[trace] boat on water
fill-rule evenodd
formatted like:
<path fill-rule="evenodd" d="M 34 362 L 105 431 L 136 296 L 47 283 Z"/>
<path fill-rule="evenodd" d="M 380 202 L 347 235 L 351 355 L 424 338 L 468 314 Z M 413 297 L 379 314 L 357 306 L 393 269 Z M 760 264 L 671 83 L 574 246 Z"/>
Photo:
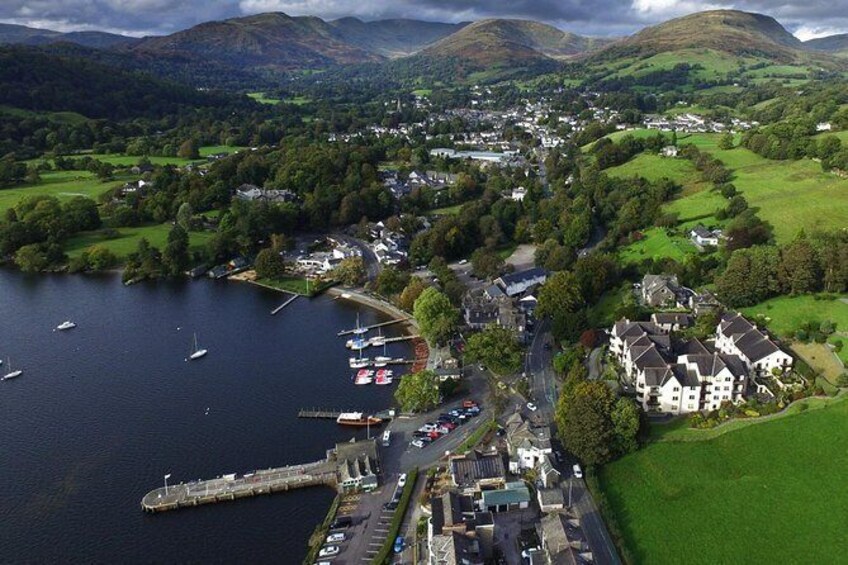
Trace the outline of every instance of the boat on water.
<path fill-rule="evenodd" d="M 393 380 L 392 376 L 393 372 L 389 370 L 382 369 L 377 371 L 376 375 L 376 379 L 374 380 L 374 384 L 379 385 L 388 385 L 392 384 Z"/>
<path fill-rule="evenodd" d="M 22 375 L 24 370 L 12 370 L 3 376 L 2 379 L 4 381 L 13 379 Z M 7 362 L 7 366 L 11 369 L 12 366 L 10 358 Z"/>
<path fill-rule="evenodd" d="M 351 339 L 346 342 L 346 347 L 355 351 L 362 350 L 366 348 L 370 345 L 369 341 L 359 337 L 357 338 Z"/>
<path fill-rule="evenodd" d="M 356 327 L 351 331 L 355 335 L 362 335 L 368 332 L 368 328 L 366 327 L 362 327 L 360 324 L 359 314 L 357 312 Z"/>
<path fill-rule="evenodd" d="M 194 337 L 194 343 L 193 347 L 192 352 L 189 357 L 190 360 L 196 360 L 201 358 L 205 356 L 208 352 L 208 350 L 199 348 L 198 343 L 197 336 L 195 332 Z"/>
<path fill-rule="evenodd" d="M 378 425 L 382 423 L 382 419 L 372 416 L 366 416 L 361 412 L 349 412 L 347 413 L 341 413 L 337 418 L 337 424 L 349 426 L 362 427 L 374 425 Z"/>
<path fill-rule="evenodd" d="M 354 368 L 356 369 L 368 367 L 370 364 L 370 359 L 366 357 L 349 357 L 349 364 L 350 368 Z"/>
<path fill-rule="evenodd" d="M 76 327 L 75 323 L 69 320 L 67 320 L 56 327 L 56 330 L 63 331 L 72 329 Z"/>
<path fill-rule="evenodd" d="M 356 375 L 354 379 L 354 385 L 367 385 L 373 383 L 373 377 L 369 375 Z"/>

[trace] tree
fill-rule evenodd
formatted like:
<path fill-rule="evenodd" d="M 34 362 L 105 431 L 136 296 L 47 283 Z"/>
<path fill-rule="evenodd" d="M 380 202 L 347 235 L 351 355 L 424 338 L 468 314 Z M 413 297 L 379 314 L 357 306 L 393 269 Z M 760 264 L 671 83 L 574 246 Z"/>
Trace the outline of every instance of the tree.
<path fill-rule="evenodd" d="M 465 351 L 465 358 L 472 362 L 480 362 L 484 364 L 495 373 L 503 376 L 515 373 L 521 369 L 523 358 L 523 350 L 510 330 L 496 326 L 489 326 L 481 332 L 471 335 L 467 341 Z"/>
<path fill-rule="evenodd" d="M 802 232 L 797 239 L 781 250 L 778 272 L 778 279 L 783 292 L 794 294 L 813 292 L 819 288 L 822 282 L 822 273 L 820 268 L 816 251 Z"/>
<path fill-rule="evenodd" d="M 118 257 L 109 249 L 100 245 L 96 245 L 87 250 L 87 260 L 88 268 L 92 271 L 102 271 L 110 268 L 118 263 Z"/>
<path fill-rule="evenodd" d="M 728 133 L 723 134 L 719 141 L 718 147 L 722 150 L 729 150 L 734 148 L 734 140 L 733 136 L 730 132 L 726 132 Z"/>
<path fill-rule="evenodd" d="M 183 202 L 178 209 L 176 216 L 176 223 L 181 226 L 187 233 L 191 229 L 193 220 L 193 210 L 191 205 L 187 202 Z"/>
<path fill-rule="evenodd" d="M 494 278 L 502 274 L 504 266 L 504 260 L 495 252 L 488 249 L 482 248 L 477 250 L 472 254 L 471 259 L 472 268 L 476 277 L 483 279 L 489 279 Z"/>
<path fill-rule="evenodd" d="M 770 247 L 755 247 L 748 249 L 742 249 L 734 251 L 729 260 L 725 272 L 716 279 L 716 288 L 721 299 L 732 307 L 738 307 L 751 306 L 763 301 L 777 293 L 778 289 L 777 273 L 779 261 L 777 250 Z"/>
<path fill-rule="evenodd" d="M 351 257 L 341 261 L 341 262 L 333 271 L 335 277 L 345 285 L 353 287 L 359 285 L 365 277 L 366 272 L 365 269 L 364 260 L 360 257 Z"/>
<path fill-rule="evenodd" d="M 427 287 L 426 283 L 420 278 L 413 276 L 403 290 L 398 300 L 398 305 L 403 309 L 409 312 L 413 311 L 415 302 Z"/>
<path fill-rule="evenodd" d="M 427 411 L 437 406 L 440 400 L 440 388 L 438 376 L 432 371 L 426 370 L 405 375 L 401 381 L 394 395 L 403 412 L 418 412 Z"/>
<path fill-rule="evenodd" d="M 261 278 L 272 279 L 281 280 L 285 275 L 286 270 L 284 261 L 280 254 L 272 248 L 264 248 L 257 255 L 254 264 L 256 273 Z"/>
<path fill-rule="evenodd" d="M 37 272 L 45 270 L 50 265 L 45 252 L 40 244 L 31 244 L 20 247 L 15 254 L 14 259 L 16 265 L 24 272 Z"/>
<path fill-rule="evenodd" d="M 390 297 L 398 294 L 402 292 L 409 281 L 409 275 L 396 268 L 390 266 L 381 270 L 376 279 L 375 284 L 375 290 L 380 294 L 386 297 Z"/>
<path fill-rule="evenodd" d="M 582 304 L 582 298 L 579 283 L 574 274 L 569 272 L 557 272 L 547 279 L 539 293 L 537 311 L 540 316 L 547 316 L 554 318 L 562 314 L 576 311 Z"/>
<path fill-rule="evenodd" d="M 175 224 L 169 233 L 167 243 L 162 256 L 163 267 L 168 275 L 174 277 L 186 270 L 189 264 L 189 238 L 187 233 L 180 225 Z"/>
<path fill-rule="evenodd" d="M 598 465 L 610 461 L 616 452 L 617 444 L 615 429 L 611 417 L 612 410 L 615 403 L 615 395 L 605 383 L 596 381 L 581 381 L 573 384 L 573 389 L 562 393 L 554 415 L 558 426 L 558 433 L 565 447 L 586 465 Z"/>
<path fill-rule="evenodd" d="M 622 397 L 617 400 L 614 405 L 610 416 L 613 426 L 613 431 L 615 438 L 615 450 L 617 455 L 623 455 L 637 450 L 641 421 L 640 412 L 637 406 L 632 400 Z"/>
<path fill-rule="evenodd" d="M 421 335 L 432 345 L 445 343 L 455 331 L 459 312 L 452 305 L 447 296 L 433 287 L 429 287 L 420 294 L 413 307 L 413 314 L 418 324 Z"/>
<path fill-rule="evenodd" d="M 177 153 L 177 156 L 184 159 L 200 159 L 199 150 L 194 140 L 190 139 L 185 141 L 181 144 L 179 149 Z"/>

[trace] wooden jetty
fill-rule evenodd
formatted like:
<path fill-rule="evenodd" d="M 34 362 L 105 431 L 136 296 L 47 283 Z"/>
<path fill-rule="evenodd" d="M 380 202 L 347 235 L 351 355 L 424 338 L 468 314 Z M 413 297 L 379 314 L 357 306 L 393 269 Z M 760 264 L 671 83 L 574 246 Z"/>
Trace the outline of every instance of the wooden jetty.
<path fill-rule="evenodd" d="M 398 318 L 400 319 L 395 319 L 385 322 L 363 327 L 362 329 L 370 330 L 395 324 L 407 321 L 411 318 Z M 350 335 L 354 333 L 356 329 L 351 329 L 349 330 L 344 330 L 340 331 L 337 335 L 341 337 L 342 336 Z"/>
<path fill-rule="evenodd" d="M 301 409 L 298 413 L 299 418 L 328 419 L 336 420 L 343 411 L 339 410 L 310 409 Z M 351 413 L 355 411 L 347 411 Z"/>
<path fill-rule="evenodd" d="M 335 466 L 328 460 L 320 460 L 312 463 L 261 470 L 246 474 L 238 478 L 234 475 L 226 475 L 210 480 L 200 480 L 158 488 L 146 494 L 141 501 L 141 507 L 146 512 L 160 512 L 226 501 L 320 485 L 335 486 L 337 481 Z"/>
<path fill-rule="evenodd" d="M 299 297 L 299 295 L 295 294 L 285 302 L 271 311 L 271 315 L 275 315 Z"/>

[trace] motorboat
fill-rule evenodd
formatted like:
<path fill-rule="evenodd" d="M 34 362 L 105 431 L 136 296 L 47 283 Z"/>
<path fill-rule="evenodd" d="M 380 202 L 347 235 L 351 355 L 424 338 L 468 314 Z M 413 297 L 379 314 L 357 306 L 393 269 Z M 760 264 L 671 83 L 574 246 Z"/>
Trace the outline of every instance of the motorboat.
<path fill-rule="evenodd" d="M 75 323 L 69 320 L 67 320 L 56 327 L 56 330 L 61 331 L 68 330 L 72 329 L 76 327 Z"/>
<path fill-rule="evenodd" d="M 374 425 L 378 425 L 382 423 L 382 419 L 372 416 L 366 416 L 361 412 L 348 412 L 346 413 L 341 413 L 337 418 L 337 423 L 340 425 L 362 427 Z"/>

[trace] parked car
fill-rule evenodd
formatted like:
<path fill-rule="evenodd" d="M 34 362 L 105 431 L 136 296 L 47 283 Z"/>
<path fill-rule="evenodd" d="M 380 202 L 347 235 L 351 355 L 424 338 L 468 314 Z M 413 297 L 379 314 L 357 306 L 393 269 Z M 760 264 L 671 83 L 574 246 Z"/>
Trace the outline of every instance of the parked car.
<path fill-rule="evenodd" d="M 398 502 L 394 500 L 391 501 L 386 503 L 384 503 L 383 508 L 387 510 L 394 510 L 398 507 Z"/>
<path fill-rule="evenodd" d="M 397 536 L 397 537 L 394 544 L 394 553 L 398 554 L 403 552 L 404 546 L 404 540 L 403 536 Z"/>
<path fill-rule="evenodd" d="M 337 517 L 331 525 L 329 529 L 342 529 L 350 527 L 352 524 L 352 518 L 349 516 L 340 516 L 342 517 Z"/>
<path fill-rule="evenodd" d="M 326 538 L 325 543 L 333 544 L 341 542 L 345 540 L 345 533 L 333 533 Z"/>
<path fill-rule="evenodd" d="M 477 405 L 478 404 L 474 401 L 469 399 L 465 399 L 467 400 L 464 400 L 462 406 L 463 408 L 467 408 L 476 407 Z"/>
<path fill-rule="evenodd" d="M 447 429 L 451 431 L 457 427 L 457 424 L 451 421 L 447 421 L 442 424 L 442 427 Z"/>
<path fill-rule="evenodd" d="M 426 437 L 428 433 L 429 432 L 425 432 L 418 430 L 416 431 L 414 431 L 412 435 L 416 438 Z"/>
<path fill-rule="evenodd" d="M 506 435 L 506 429 L 499 427 L 496 432 L 496 434 L 498 437 L 502 437 Z"/>
<path fill-rule="evenodd" d="M 425 447 L 426 443 L 421 440 L 423 439 L 416 439 L 411 442 L 411 445 L 420 449 L 424 447 Z"/>
<path fill-rule="evenodd" d="M 338 555 L 340 551 L 340 547 L 335 545 L 331 545 L 322 548 L 319 552 L 319 557 L 328 557 Z"/>
<path fill-rule="evenodd" d="M 406 483 L 407 477 L 406 473 L 404 473 L 400 475 L 398 482 L 398 488 L 402 488 L 404 487 Z"/>
<path fill-rule="evenodd" d="M 583 478 L 583 473 L 581 468 L 579 464 L 574 464 L 573 467 L 573 476 L 578 479 Z"/>
<path fill-rule="evenodd" d="M 428 434 L 428 437 L 433 440 L 437 439 L 440 437 L 440 433 L 439 432 L 434 430 Z"/>
<path fill-rule="evenodd" d="M 537 410 L 537 406 L 533 403 L 532 402 L 528 402 L 526 406 L 529 411 L 534 412 Z"/>

